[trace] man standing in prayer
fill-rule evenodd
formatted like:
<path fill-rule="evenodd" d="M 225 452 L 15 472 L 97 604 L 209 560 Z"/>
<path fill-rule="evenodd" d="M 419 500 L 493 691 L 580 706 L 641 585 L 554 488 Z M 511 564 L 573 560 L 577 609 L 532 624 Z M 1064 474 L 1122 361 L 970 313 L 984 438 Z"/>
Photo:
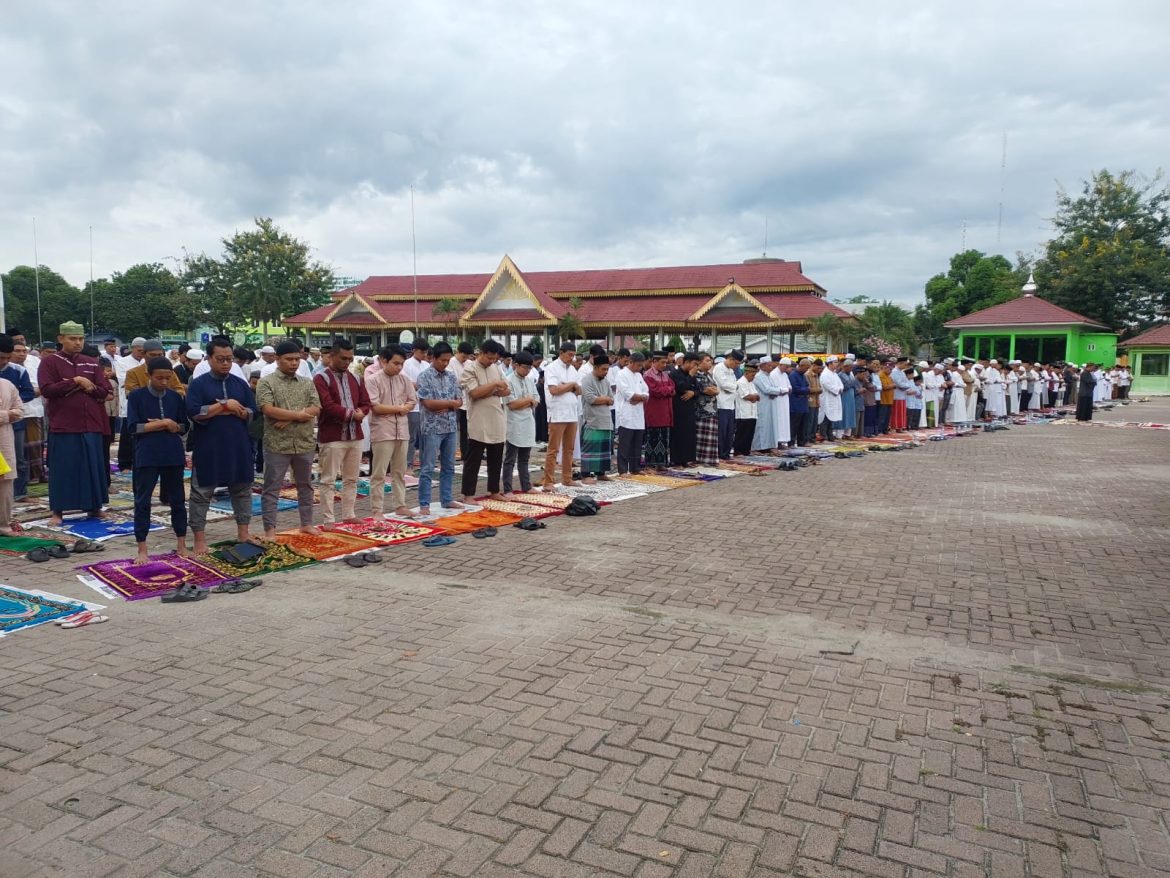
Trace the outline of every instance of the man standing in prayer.
<path fill-rule="evenodd" d="M 406 500 L 405 476 L 409 430 L 407 416 L 417 404 L 417 393 L 413 383 L 402 372 L 405 356 L 399 346 L 393 345 L 381 348 L 376 366 L 365 371 L 365 391 L 369 399 L 371 413 L 368 421 L 371 443 L 370 495 L 371 514 L 376 518 L 381 518 L 384 511 L 385 477 L 389 469 L 394 503 L 394 516 L 409 517 L 411 512 Z"/>
<path fill-rule="evenodd" d="M 0 457 L 11 464 L 7 472 L 0 476 L 0 536 L 19 536 L 12 526 L 12 512 L 14 493 L 14 485 L 17 480 L 17 469 L 15 464 L 22 449 L 17 447 L 12 426 L 23 418 L 24 410 L 16 384 L 7 380 L 0 380 Z M 0 365 L 6 366 L 14 348 L 11 336 L 0 334 Z"/>
<path fill-rule="evenodd" d="M 811 431 L 809 442 L 819 442 L 828 432 L 827 428 L 822 426 L 823 414 L 820 407 L 821 390 L 821 376 L 824 370 L 824 362 L 818 358 L 813 360 L 811 365 L 805 376 L 809 385 L 809 420 Z"/>
<path fill-rule="evenodd" d="M 312 379 L 319 399 L 318 441 L 320 445 L 320 470 L 322 474 L 324 494 L 321 499 L 323 522 L 334 523 L 331 476 L 339 471 L 342 479 L 341 502 L 341 518 L 348 521 L 355 517 L 357 483 L 360 472 L 363 442 L 365 437 L 364 422 L 372 409 L 366 386 L 351 374 L 349 368 L 354 358 L 353 345 L 346 339 L 337 339 L 331 348 L 330 367 Z M 371 476 L 371 494 L 382 489 L 382 484 L 375 485 Z"/>
<path fill-rule="evenodd" d="M 877 376 L 880 387 L 877 417 L 878 434 L 886 434 L 890 432 L 896 387 L 892 374 L 894 367 L 894 361 L 887 360 L 882 363 Z"/>
<path fill-rule="evenodd" d="M 1094 363 L 1086 363 L 1078 378 L 1078 392 L 1076 414 L 1076 421 L 1092 421 L 1093 406 L 1098 378 L 1097 373 L 1098 366 Z"/>
<path fill-rule="evenodd" d="M 43 451 L 44 447 L 44 402 L 39 389 L 39 368 L 41 360 L 33 355 L 23 340 L 23 336 L 15 337 L 12 362 L 25 368 L 34 393 L 31 399 L 24 401 L 22 395 L 24 418 L 21 423 L 25 430 L 25 445 L 23 449 L 17 446 L 16 453 L 23 456 L 25 462 L 26 482 L 25 490 L 27 490 L 27 480 L 34 479 L 44 481 Z M 21 499 L 21 494 L 16 494 L 17 499 Z"/>
<path fill-rule="evenodd" d="M 892 431 L 901 432 L 907 430 L 908 422 L 906 410 L 906 401 L 908 393 L 914 389 L 912 383 L 907 377 L 905 371 L 909 363 L 908 358 L 898 357 L 888 375 L 895 387 L 892 403 L 889 426 Z"/>
<path fill-rule="evenodd" d="M 718 396 L 719 390 L 711 375 L 713 360 L 710 354 L 703 352 L 695 376 L 697 391 L 695 462 L 705 466 L 715 466 L 719 463 L 718 450 Z"/>
<path fill-rule="evenodd" d="M 793 437 L 790 414 L 790 404 L 792 387 L 790 378 L 793 362 L 790 358 L 776 354 L 771 358 L 777 363 L 777 367 L 771 376 L 774 385 L 778 391 L 778 397 L 773 407 L 775 423 L 775 431 L 778 447 L 783 448 L 791 445 Z"/>
<path fill-rule="evenodd" d="M 757 419 L 754 429 L 749 451 L 771 454 L 777 448 L 775 408 L 780 404 L 787 405 L 787 401 L 781 398 L 777 387 L 771 378 L 776 365 L 768 356 L 758 363 L 759 370 L 753 382 L 758 396 L 757 407 Z"/>
<path fill-rule="evenodd" d="M 820 401 L 821 414 L 826 424 L 824 438 L 841 439 L 843 434 L 843 402 L 841 397 L 845 387 L 837 373 L 839 366 L 838 356 L 832 355 L 827 358 L 824 371 L 820 375 L 821 396 Z"/>
<path fill-rule="evenodd" d="M 133 466 L 133 438 L 126 425 L 127 403 L 126 378 L 129 371 L 144 363 L 146 338 L 136 336 L 131 342 L 129 354 L 118 358 L 113 362 L 117 384 L 120 404 L 119 415 L 122 421 L 119 439 L 117 462 L 120 472 L 129 472 Z"/>
<path fill-rule="evenodd" d="M 420 338 L 414 340 L 411 344 L 411 354 L 404 364 L 402 373 L 414 383 L 417 391 L 421 374 L 430 367 L 427 361 L 429 347 L 426 341 Z M 407 465 L 408 471 L 414 469 L 416 462 L 416 454 L 421 454 L 421 444 L 419 428 L 421 416 L 421 397 L 418 406 L 408 416 L 410 442 L 407 453 Z"/>
<path fill-rule="evenodd" d="M 581 472 L 583 483 L 593 484 L 597 481 L 610 481 L 607 472 L 611 463 L 613 447 L 613 419 L 611 414 L 614 404 L 609 376 L 610 366 L 607 354 L 599 354 L 592 359 L 592 372 L 582 380 L 581 387 L 584 418 L 581 440 Z"/>
<path fill-rule="evenodd" d="M 188 520 L 183 478 L 186 456 L 183 439 L 190 427 L 184 396 L 170 388 L 173 371 L 169 360 L 161 355 L 147 361 L 148 385 L 131 392 L 128 397 L 128 417 L 131 432 L 135 438 L 135 464 L 133 472 L 134 512 L 134 529 L 137 546 L 136 564 L 143 564 L 150 561 L 146 542 L 151 522 L 151 504 L 156 485 L 162 481 L 161 497 L 170 505 L 170 522 L 176 538 L 176 551 L 179 556 L 187 557 L 186 537 Z"/>
<path fill-rule="evenodd" d="M 552 489 L 559 454 L 562 476 L 562 484 L 566 486 L 580 486 L 573 479 L 573 454 L 575 445 L 579 411 L 578 398 L 581 392 L 577 371 L 572 365 L 576 349 L 572 342 L 566 341 L 560 345 L 558 358 L 547 365 L 544 374 L 549 438 L 545 460 L 542 485 L 545 490 Z"/>
<path fill-rule="evenodd" d="M 102 437 L 109 428 L 104 403 L 114 392 L 96 359 L 80 354 L 85 342 L 84 326 L 69 320 L 60 325 L 58 339 L 60 350 L 44 358 L 39 370 L 40 387 L 46 403 L 50 434 L 48 459 L 49 467 L 49 501 L 52 525 L 59 525 L 66 511 L 81 510 L 96 518 L 108 500 L 107 474 Z"/>
<path fill-rule="evenodd" d="M 21 404 L 22 417 L 9 422 L 12 428 L 13 439 L 12 456 L 7 461 L 15 475 L 13 480 L 13 499 L 18 501 L 26 498 L 30 469 L 26 454 L 27 436 L 24 415 L 27 405 L 36 399 L 37 395 L 28 371 L 23 364 L 26 358 L 17 358 L 17 345 L 9 335 L 4 343 L 5 350 L 0 350 L 0 379 L 5 379 L 16 388 Z M 0 526 L 7 526 L 7 522 L 0 517 Z M 27 350 L 22 343 L 20 349 Z"/>
<path fill-rule="evenodd" d="M 719 458 L 726 460 L 730 458 L 734 441 L 737 382 L 736 370 L 745 357 L 741 351 L 733 349 L 726 354 L 722 363 L 715 364 L 711 371 L 711 376 L 719 391 L 718 400 Z"/>
<path fill-rule="evenodd" d="M 453 356 L 448 367 L 456 378 L 457 382 L 461 382 L 466 364 L 475 356 L 475 347 L 469 341 L 461 341 L 457 345 Z M 457 412 L 460 458 L 466 460 L 468 453 L 468 426 L 467 422 L 468 406 L 467 395 L 464 391 L 464 404 Z"/>
<path fill-rule="evenodd" d="M 468 402 L 468 453 L 463 462 L 462 487 L 465 503 L 471 503 L 475 497 L 481 463 L 486 455 L 487 465 L 487 490 L 490 497 L 497 500 L 503 499 L 500 482 L 502 465 L 507 435 L 507 416 L 503 400 L 511 394 L 511 389 L 497 362 L 505 350 L 501 344 L 489 338 L 481 343 L 477 357 L 466 362 L 460 384 Z"/>
<path fill-rule="evenodd" d="M 261 507 L 266 540 L 275 540 L 278 504 L 284 480 L 291 467 L 296 490 L 301 533 L 320 534 L 313 522 L 312 466 L 316 444 L 314 424 L 321 411 L 321 401 L 314 381 L 303 378 L 297 373 L 302 361 L 300 345 L 292 341 L 282 341 L 275 348 L 278 366 L 277 370 L 259 380 L 256 393 L 258 406 L 265 419 L 264 438 L 264 482 Z M 322 467 L 321 503 L 326 504 L 332 501 L 332 473 Z"/>
<path fill-rule="evenodd" d="M 843 386 L 841 397 L 843 418 L 843 436 L 849 439 L 853 436 L 857 421 L 859 384 L 853 373 L 856 358 L 850 353 L 842 361 L 837 375 Z"/>
<path fill-rule="evenodd" d="M 533 370 L 533 357 L 529 352 L 521 350 L 513 358 L 513 369 L 506 379 L 509 386 L 509 394 L 504 400 L 506 408 L 507 429 L 502 481 L 502 486 L 506 500 L 514 498 L 513 485 L 513 468 L 517 470 L 521 491 L 528 494 L 532 489 L 530 466 L 530 453 L 536 442 L 536 430 L 535 411 L 539 401 Z"/>
<path fill-rule="evenodd" d="M 941 423 L 938 417 L 940 399 L 943 383 L 941 375 L 942 364 L 937 362 L 930 366 L 925 361 L 921 361 L 918 365 L 923 377 L 923 405 L 927 428 L 933 428 Z"/>
<path fill-rule="evenodd" d="M 1003 377 L 1000 373 L 998 360 L 992 359 L 982 376 L 985 405 L 985 414 L 994 418 L 1000 418 L 1006 416 L 1006 412 Z"/>
<path fill-rule="evenodd" d="M 650 368 L 642 374 L 649 391 L 649 399 L 644 403 L 646 429 L 644 449 L 646 465 L 652 469 L 663 470 L 669 465 L 671 429 L 674 425 L 673 410 L 674 383 L 666 370 L 668 355 L 662 351 L 654 351 L 651 356 Z"/>
<path fill-rule="evenodd" d="M 754 384 L 759 368 L 757 361 L 753 360 L 746 363 L 743 374 L 737 381 L 735 405 L 736 421 L 733 450 L 735 454 L 742 456 L 750 455 L 758 417 L 758 405 L 761 394 Z"/>
<path fill-rule="evenodd" d="M 789 373 L 791 391 L 789 404 L 792 442 L 794 446 L 804 446 L 808 444 L 811 433 L 809 401 L 810 391 L 807 374 L 811 366 L 811 359 L 802 357 L 797 364 L 796 370 Z"/>
<path fill-rule="evenodd" d="M 671 431 L 671 465 L 677 467 L 686 467 L 695 460 L 696 431 L 696 422 L 699 388 L 695 376 L 702 357 L 696 352 L 688 352 L 682 355 L 681 364 L 669 373 L 676 389 L 672 400 L 673 410 L 673 425 Z"/>
<path fill-rule="evenodd" d="M 157 358 L 165 358 L 164 347 L 160 340 L 147 340 L 140 346 L 144 357 L 139 364 L 128 369 L 123 375 L 120 385 L 128 402 L 129 395 L 137 390 L 142 389 L 150 385 L 148 370 L 148 363 Z M 171 372 L 164 377 L 168 380 L 168 387 L 182 396 L 186 394 L 186 387 L 172 368 Z M 131 446 L 135 440 L 135 433 L 130 430 Z M 136 460 L 136 454 L 131 458 Z"/>
<path fill-rule="evenodd" d="M 1117 379 L 1116 384 L 1118 392 L 1117 399 L 1129 400 L 1129 391 L 1132 384 L 1132 374 L 1128 366 L 1122 365 L 1117 367 Z"/>
<path fill-rule="evenodd" d="M 457 422 L 456 413 L 463 403 L 463 393 L 449 366 L 453 349 L 445 342 L 439 342 L 431 350 L 432 360 L 430 367 L 420 372 L 417 388 L 421 415 L 418 424 L 418 436 L 421 444 L 418 492 L 420 515 L 430 516 L 434 467 L 437 457 L 440 467 L 440 505 L 445 508 L 464 509 L 464 504 L 453 499 L 453 489 L 457 440 Z"/>
<path fill-rule="evenodd" d="M 216 488 L 228 487 L 237 531 L 237 541 L 256 542 L 250 531 L 254 469 L 254 456 L 249 427 L 253 419 L 259 417 L 253 393 L 247 382 L 233 373 L 234 362 L 232 345 L 225 337 L 217 337 L 209 341 L 204 362 L 208 364 L 208 370 L 191 381 L 187 389 L 186 402 L 191 428 L 192 469 L 188 519 L 193 536 L 195 553 L 204 554 L 209 550 L 205 534 L 207 512 Z"/>
<path fill-rule="evenodd" d="M 641 471 L 642 446 L 645 427 L 644 405 L 649 396 L 649 390 L 641 374 L 646 358 L 641 352 L 631 353 L 629 365 L 618 374 L 615 402 L 616 423 L 618 430 L 617 466 L 618 474 L 637 473 Z"/>

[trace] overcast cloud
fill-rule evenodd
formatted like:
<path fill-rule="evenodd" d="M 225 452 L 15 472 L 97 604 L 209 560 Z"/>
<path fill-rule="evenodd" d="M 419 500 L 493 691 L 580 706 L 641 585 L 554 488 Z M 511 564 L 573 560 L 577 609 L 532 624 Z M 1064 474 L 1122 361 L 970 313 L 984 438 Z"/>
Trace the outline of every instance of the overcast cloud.
<path fill-rule="evenodd" d="M 0 269 L 32 261 L 32 216 L 37 218 L 40 260 L 79 285 L 89 277 L 88 227 L 94 226 L 96 276 L 192 251 L 219 252 L 219 240 L 264 214 L 311 243 L 317 256 L 345 276 L 411 272 L 409 185 L 415 184 L 419 272 L 492 271 L 505 251 L 527 270 L 732 262 L 761 254 L 767 216 L 770 254 L 796 260 L 837 299 L 866 294 L 910 304 L 963 243 L 993 253 L 1033 252 L 1048 238 L 1057 180 L 1074 189 L 1095 169 L 1157 171 L 1170 144 L 1170 7 L 1163 1 L 926 3 L 444 2 L 35 2 L 6 0 L 0 29 Z M 1008 135 L 1001 244 L 996 243 L 1003 131 Z"/>

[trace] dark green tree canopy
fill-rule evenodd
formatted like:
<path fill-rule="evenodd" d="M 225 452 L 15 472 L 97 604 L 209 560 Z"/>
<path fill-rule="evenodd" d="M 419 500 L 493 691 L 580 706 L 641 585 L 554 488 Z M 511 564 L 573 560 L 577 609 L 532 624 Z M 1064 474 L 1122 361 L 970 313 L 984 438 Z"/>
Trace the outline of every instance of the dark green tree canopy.
<path fill-rule="evenodd" d="M 31 266 L 19 265 L 3 276 L 7 326 L 19 328 L 30 341 L 37 342 L 56 339 L 61 322 L 73 320 L 88 324 L 89 316 L 88 300 L 82 305 L 82 292 L 67 282 L 62 276 L 46 266 L 40 266 L 39 273 L 40 302 L 41 306 L 40 325 L 43 329 L 44 338 L 39 338 L 37 303 L 37 271 Z"/>

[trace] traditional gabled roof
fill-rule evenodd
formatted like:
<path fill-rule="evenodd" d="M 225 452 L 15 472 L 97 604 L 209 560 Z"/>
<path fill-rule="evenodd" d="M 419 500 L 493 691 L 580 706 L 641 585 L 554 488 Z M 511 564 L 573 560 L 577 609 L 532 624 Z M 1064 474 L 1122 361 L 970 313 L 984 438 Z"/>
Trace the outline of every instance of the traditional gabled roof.
<path fill-rule="evenodd" d="M 756 312 L 748 315 L 747 319 L 758 319 L 775 320 L 779 317 L 763 305 L 736 282 L 731 281 L 718 293 L 709 300 L 688 319 L 692 321 L 700 321 L 714 310 L 723 310 L 741 312 Z"/>
<path fill-rule="evenodd" d="M 377 310 L 357 292 L 351 290 L 350 294 L 340 300 L 325 318 L 326 322 L 365 322 L 361 320 L 353 320 L 364 313 L 374 318 L 374 322 L 381 322 Z"/>
<path fill-rule="evenodd" d="M 460 318 L 461 323 L 473 322 L 488 323 L 503 320 L 510 322 L 554 321 L 566 311 L 564 304 L 555 301 L 542 290 L 534 290 L 526 278 L 509 256 L 505 255 L 495 273 L 483 288 L 480 294 Z M 523 312 L 537 312 L 531 317 L 520 316 Z"/>
<path fill-rule="evenodd" d="M 1032 294 L 1025 294 L 1017 298 L 952 320 L 943 325 L 948 328 L 957 329 L 977 327 L 995 327 L 1053 325 L 1081 325 L 1104 330 L 1108 327 Z"/>
<path fill-rule="evenodd" d="M 1165 323 L 1149 329 L 1130 339 L 1118 343 L 1118 347 L 1170 347 L 1170 323 Z"/>

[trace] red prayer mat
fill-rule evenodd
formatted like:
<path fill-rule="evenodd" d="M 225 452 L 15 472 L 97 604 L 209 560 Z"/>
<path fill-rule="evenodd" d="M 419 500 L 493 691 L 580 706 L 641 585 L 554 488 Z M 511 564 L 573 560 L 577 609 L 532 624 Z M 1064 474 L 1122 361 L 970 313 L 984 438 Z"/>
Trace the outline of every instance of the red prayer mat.
<path fill-rule="evenodd" d="M 318 561 L 322 561 L 355 553 L 379 548 L 380 544 L 373 539 L 352 533 L 336 530 L 325 530 L 318 534 L 309 534 L 294 530 L 277 533 L 275 537 L 276 542 L 300 554 Z"/>
<path fill-rule="evenodd" d="M 436 535 L 442 534 L 444 530 L 430 524 L 394 519 L 377 519 L 372 517 L 353 521 L 344 521 L 330 526 L 332 531 L 358 535 L 375 542 L 379 547 L 391 544 L 405 543 L 424 539 Z"/>

